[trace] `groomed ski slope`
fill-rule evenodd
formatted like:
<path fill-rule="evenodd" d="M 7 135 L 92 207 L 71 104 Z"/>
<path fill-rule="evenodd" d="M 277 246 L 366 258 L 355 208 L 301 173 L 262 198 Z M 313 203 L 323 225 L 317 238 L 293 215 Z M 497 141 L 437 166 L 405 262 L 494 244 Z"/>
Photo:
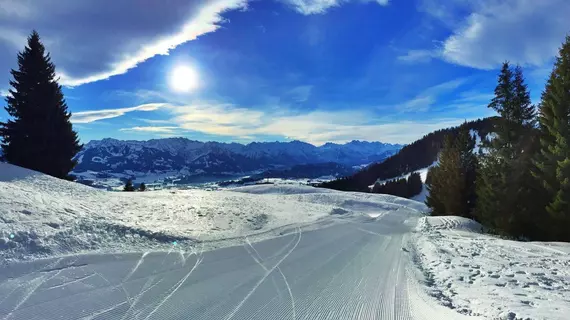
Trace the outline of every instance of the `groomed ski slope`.
<path fill-rule="evenodd" d="M 77 255 L 17 264 L 0 270 L 0 318 L 13 319 L 396 319 L 460 319 L 464 317 L 440 305 L 423 293 L 409 272 L 412 267 L 408 254 L 403 248 L 412 223 L 407 218 L 417 219 L 415 213 L 403 210 L 374 218 L 349 219 L 349 222 L 309 231 L 299 228 L 286 235 L 255 243 L 246 238 L 241 245 L 210 251 L 195 250 L 191 251 L 173 249 L 166 252 L 130 253 L 110 255 Z"/>
<path fill-rule="evenodd" d="M 140 193 L 104 192 L 0 163 L 0 319 L 398 319 L 567 319 L 570 298 L 569 245 L 560 243 L 523 243 L 504 240 L 479 233 L 480 227 L 473 221 L 455 217 L 426 217 L 422 214 L 426 209 L 422 203 L 385 195 L 350 193 L 296 186 L 255 186 L 226 191 L 163 191 Z"/>

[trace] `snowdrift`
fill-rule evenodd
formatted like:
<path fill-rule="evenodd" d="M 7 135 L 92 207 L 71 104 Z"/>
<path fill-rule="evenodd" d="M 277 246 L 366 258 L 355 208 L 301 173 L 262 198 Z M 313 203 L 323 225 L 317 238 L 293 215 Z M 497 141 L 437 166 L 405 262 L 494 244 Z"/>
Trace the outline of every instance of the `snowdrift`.
<path fill-rule="evenodd" d="M 426 211 L 424 204 L 391 196 L 347 193 L 301 186 L 274 186 L 270 185 L 246 187 L 228 191 L 184 190 L 166 190 L 147 192 L 109 192 L 95 189 L 76 183 L 61 180 L 32 171 L 0 162 L 0 260 L 27 259 L 84 252 L 137 252 L 153 250 L 170 250 L 174 246 L 194 246 L 198 243 L 211 243 L 213 247 L 240 244 L 245 236 L 258 235 L 267 237 L 277 235 L 299 226 L 321 226 L 348 215 L 359 215 L 379 217 L 387 211 L 397 211 L 404 207 L 420 211 Z"/>
<path fill-rule="evenodd" d="M 412 251 L 416 263 L 423 275 L 426 291 L 443 305 L 454 309 L 460 313 L 473 316 L 481 316 L 486 319 L 567 319 L 570 314 L 570 272 L 570 243 L 522 242 L 506 240 L 481 233 L 482 227 L 475 221 L 460 217 L 444 216 L 442 217 L 424 217 L 420 218 Z"/>
<path fill-rule="evenodd" d="M 433 230 L 452 230 L 459 231 L 457 230 L 465 231 L 481 233 L 483 230 L 483 226 L 474 220 L 462 217 L 454 216 L 431 216 L 425 218 L 421 220 L 420 227 L 422 227 Z"/>

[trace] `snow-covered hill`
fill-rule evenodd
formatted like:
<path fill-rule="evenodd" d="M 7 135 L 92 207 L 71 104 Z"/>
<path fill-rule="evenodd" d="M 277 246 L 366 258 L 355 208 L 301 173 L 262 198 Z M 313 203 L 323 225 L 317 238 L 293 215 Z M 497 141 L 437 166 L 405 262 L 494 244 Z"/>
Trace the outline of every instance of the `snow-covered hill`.
<path fill-rule="evenodd" d="M 61 180 L 32 171 L 0 162 L 0 257 L 4 259 L 41 257 L 86 251 L 135 251 L 170 248 L 175 240 L 179 246 L 192 246 L 199 242 L 209 242 L 213 246 L 233 244 L 229 239 L 262 233 L 269 235 L 281 232 L 285 228 L 309 224 L 326 217 L 357 214 L 379 214 L 406 206 L 425 211 L 423 204 L 390 196 L 353 194 L 300 186 L 291 186 L 287 189 L 271 186 L 263 186 L 239 188 L 234 191 L 174 190 L 128 193 L 102 191 L 75 183 Z"/>
<path fill-rule="evenodd" d="M 155 173 L 176 172 L 187 174 L 214 173 L 242 173 L 279 167 L 288 167 L 298 164 L 333 162 L 349 166 L 366 164 L 382 160 L 397 152 L 403 146 L 376 142 L 367 142 L 355 141 L 345 144 L 338 144 L 328 143 L 319 147 L 299 141 L 285 142 L 255 142 L 245 145 L 234 143 L 204 142 L 194 141 L 183 138 L 169 138 L 145 141 L 125 141 L 113 139 L 107 139 L 90 141 L 77 156 L 78 164 L 75 169 L 75 173 L 93 172 L 111 174 Z"/>

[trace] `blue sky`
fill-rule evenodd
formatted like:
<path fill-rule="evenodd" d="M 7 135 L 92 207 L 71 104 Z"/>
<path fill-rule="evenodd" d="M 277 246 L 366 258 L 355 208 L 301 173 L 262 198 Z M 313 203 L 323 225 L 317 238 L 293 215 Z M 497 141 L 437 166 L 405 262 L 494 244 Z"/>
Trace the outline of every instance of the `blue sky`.
<path fill-rule="evenodd" d="M 537 102 L 559 46 L 570 29 L 566 19 L 570 14 L 570 2 L 565 0 L 453 0 L 445 1 L 429 0 L 277 0 L 249 1 L 245 0 L 159 1 L 150 0 L 98 1 L 0 0 L 0 92 L 7 94 L 10 68 L 15 68 L 17 52 L 23 48 L 27 34 L 34 28 L 38 30 L 57 67 L 75 127 L 83 142 L 106 137 L 137 140 L 181 135 L 191 139 L 241 142 L 303 140 L 317 145 L 329 141 L 341 143 L 355 139 L 400 143 L 409 143 L 434 130 L 492 114 L 486 107 L 492 95 L 498 69 L 502 61 L 508 60 L 524 67 L 533 100 Z M 197 88 L 188 92 L 175 91 L 170 81 L 173 70 L 186 65 L 197 72 Z M 8 115 L 1 110 L 0 121 Z"/>

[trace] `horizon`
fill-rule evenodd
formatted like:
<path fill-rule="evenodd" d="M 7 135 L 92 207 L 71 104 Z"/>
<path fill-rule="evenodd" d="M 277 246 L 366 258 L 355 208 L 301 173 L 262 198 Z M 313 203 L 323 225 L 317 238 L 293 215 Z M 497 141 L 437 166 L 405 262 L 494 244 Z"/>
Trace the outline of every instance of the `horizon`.
<path fill-rule="evenodd" d="M 395 1 L 391 0 L 359 1 L 292 0 L 268 1 L 229 0 L 194 2 L 176 0 L 170 5 L 132 0 L 100 6 L 96 0 L 83 1 L 63 0 L 55 4 L 48 1 L 26 3 L 0 0 L 3 35 L 0 40 L 0 95 L 6 95 L 9 89 L 10 69 L 17 67 L 16 53 L 22 51 L 31 30 L 36 28 L 56 66 L 75 129 L 83 143 L 108 137 L 120 140 L 145 140 L 179 136 L 192 140 L 232 143 L 303 141 L 318 146 L 328 142 L 340 144 L 355 140 L 400 144 L 408 144 L 435 130 L 459 125 L 465 121 L 496 115 L 487 106 L 492 96 L 500 65 L 505 60 L 522 65 L 533 103 L 538 102 L 558 49 L 569 30 L 564 18 L 570 15 L 570 2 L 562 0 L 539 2 L 508 0 L 458 1 L 442 4 L 432 0 Z M 7 112 L 0 108 L 0 121 L 7 120 Z"/>
<path fill-rule="evenodd" d="M 211 140 L 194 140 L 186 137 L 178 136 L 171 136 L 173 137 L 154 138 L 142 140 L 132 139 L 120 139 L 109 137 L 98 139 L 91 140 L 83 144 L 87 145 L 92 142 L 101 142 L 104 140 L 112 140 L 124 142 L 148 142 L 153 140 L 176 139 L 183 139 L 187 140 L 191 142 L 208 143 L 233 144 L 240 144 L 245 146 L 257 143 L 261 144 L 278 143 L 293 143 L 298 142 L 311 145 L 316 147 L 320 147 L 328 144 L 341 145 L 345 145 L 353 143 L 370 143 L 368 144 L 378 143 L 386 145 L 399 146 L 404 146 L 407 144 L 399 144 L 387 143 L 380 141 L 354 140 L 342 143 L 328 142 L 321 144 L 315 144 L 308 142 L 300 140 L 278 141 L 260 141 L 240 142 L 236 142 L 230 141 L 228 142 Z"/>

